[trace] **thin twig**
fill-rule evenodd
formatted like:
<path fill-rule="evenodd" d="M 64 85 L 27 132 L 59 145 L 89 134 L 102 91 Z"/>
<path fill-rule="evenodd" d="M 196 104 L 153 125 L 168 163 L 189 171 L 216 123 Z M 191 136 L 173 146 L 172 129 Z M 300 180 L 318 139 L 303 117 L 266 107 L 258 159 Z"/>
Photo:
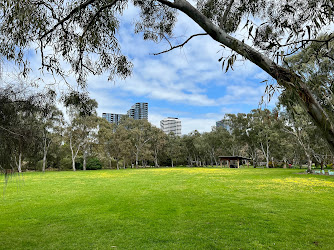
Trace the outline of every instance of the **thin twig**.
<path fill-rule="evenodd" d="M 331 37 L 325 40 L 309 39 L 305 39 L 289 43 L 283 45 L 279 45 L 279 47 L 284 47 L 293 45 L 301 43 L 315 42 L 320 43 L 327 43 L 334 39 L 334 36 Z"/>
<path fill-rule="evenodd" d="M 191 36 L 184 42 L 183 43 L 176 46 L 172 46 L 170 49 L 157 53 L 152 54 L 154 55 L 159 55 L 165 53 L 166 53 L 177 48 L 182 47 L 187 43 L 193 38 L 197 36 L 209 35 L 206 33 L 198 33 L 200 34 L 195 34 Z"/>

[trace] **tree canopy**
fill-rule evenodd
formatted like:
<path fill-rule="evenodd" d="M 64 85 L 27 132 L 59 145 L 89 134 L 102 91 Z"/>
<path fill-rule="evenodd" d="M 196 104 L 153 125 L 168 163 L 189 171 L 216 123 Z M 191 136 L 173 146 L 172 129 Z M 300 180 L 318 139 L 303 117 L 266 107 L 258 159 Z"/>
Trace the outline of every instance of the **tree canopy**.
<path fill-rule="evenodd" d="M 276 80 L 278 84 L 292 95 L 294 100 L 298 101 L 320 129 L 333 152 L 334 150 L 334 127 L 327 110 L 323 106 L 312 91 L 304 77 L 284 63 L 285 57 L 302 51 L 313 42 L 324 47 L 334 39 L 334 35 L 330 33 L 319 37 L 324 27 L 333 24 L 334 1 L 326 0 L 292 0 L 288 1 L 264 0 L 200 0 L 191 2 L 184 0 L 147 0 L 143 1 L 135 0 L 130 1 L 122 0 L 81 0 L 77 1 L 33 0 L 0 0 L 0 55 L 8 60 L 13 60 L 22 66 L 24 75 L 29 73 L 28 53 L 32 49 L 40 52 L 42 68 L 53 73 L 64 75 L 68 73 L 62 65 L 63 60 L 71 66 L 70 71 L 74 73 L 79 84 L 84 86 L 87 74 L 101 74 L 107 71 L 111 80 L 114 76 L 126 77 L 131 74 L 132 64 L 127 57 L 122 54 L 120 45 L 117 39 L 117 30 L 120 24 L 119 17 L 125 11 L 128 4 L 132 3 L 140 9 L 140 18 L 136 25 L 135 32 L 143 32 L 143 38 L 158 41 L 162 39 L 169 39 L 173 34 L 173 29 L 179 11 L 184 13 L 205 31 L 203 35 L 208 35 L 224 47 L 232 50 L 232 54 L 227 58 L 222 58 L 223 65 L 228 69 L 232 66 L 238 55 L 258 66 Z M 247 31 L 248 36 L 240 40 L 242 27 Z M 200 34 L 194 34 L 181 45 L 185 43 Z M 180 45 L 171 45 L 170 50 Z"/>

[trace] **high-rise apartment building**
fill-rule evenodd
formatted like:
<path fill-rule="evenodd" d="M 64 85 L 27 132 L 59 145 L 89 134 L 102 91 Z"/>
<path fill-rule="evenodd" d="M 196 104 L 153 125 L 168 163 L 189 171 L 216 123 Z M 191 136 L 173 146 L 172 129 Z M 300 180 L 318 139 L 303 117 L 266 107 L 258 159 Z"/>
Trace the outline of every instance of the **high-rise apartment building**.
<path fill-rule="evenodd" d="M 124 116 L 126 115 L 124 114 L 107 113 L 102 113 L 102 118 L 105 118 L 108 122 L 112 123 L 116 123 L 114 124 L 118 125 L 123 115 Z"/>
<path fill-rule="evenodd" d="M 144 103 L 142 102 L 140 103 L 136 103 L 127 111 L 127 115 L 132 118 L 136 120 L 138 120 L 143 119 L 148 120 L 148 103 Z"/>
<path fill-rule="evenodd" d="M 161 130 L 167 134 L 168 134 L 172 132 L 176 135 L 179 136 L 181 136 L 181 120 L 180 120 L 177 118 L 168 117 L 160 121 Z"/>
<path fill-rule="evenodd" d="M 102 113 L 102 118 L 104 118 L 111 123 L 114 123 L 118 125 L 120 121 L 123 116 L 128 116 L 136 120 L 138 120 L 143 119 L 148 120 L 148 103 L 135 103 L 127 112 L 127 114 L 122 114 L 106 113 Z"/>

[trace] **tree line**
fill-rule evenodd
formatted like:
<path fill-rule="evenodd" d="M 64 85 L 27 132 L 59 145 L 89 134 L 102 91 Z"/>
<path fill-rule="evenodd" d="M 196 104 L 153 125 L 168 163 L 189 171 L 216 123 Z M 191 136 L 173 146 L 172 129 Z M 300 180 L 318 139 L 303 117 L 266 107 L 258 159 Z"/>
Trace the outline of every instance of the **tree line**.
<path fill-rule="evenodd" d="M 0 90 L 0 112 L 1 116 L 0 127 L 0 166 L 3 171 L 12 170 L 22 171 L 27 170 L 66 170 L 110 168 L 118 169 L 123 168 L 153 167 L 182 165 L 195 166 L 219 166 L 219 156 L 225 155 L 234 156 L 238 155 L 251 158 L 253 167 L 262 165 L 269 167 L 283 167 L 307 165 L 310 172 L 313 162 L 322 167 L 333 162 L 333 156 L 325 140 L 318 136 L 320 132 L 299 104 L 287 104 L 283 93 L 276 108 L 272 110 L 264 109 L 255 109 L 248 113 L 226 114 L 223 119 L 224 127 L 216 127 L 210 132 L 200 133 L 196 130 L 186 135 L 177 136 L 172 133 L 167 135 L 147 121 L 123 117 L 118 125 L 110 123 L 105 119 L 98 117 L 96 112 L 97 102 L 91 99 L 85 94 L 72 92 L 63 99 L 68 119 L 64 119 L 64 114 L 55 106 L 54 97 L 49 94 L 37 94 L 15 85 L 8 85 Z"/>

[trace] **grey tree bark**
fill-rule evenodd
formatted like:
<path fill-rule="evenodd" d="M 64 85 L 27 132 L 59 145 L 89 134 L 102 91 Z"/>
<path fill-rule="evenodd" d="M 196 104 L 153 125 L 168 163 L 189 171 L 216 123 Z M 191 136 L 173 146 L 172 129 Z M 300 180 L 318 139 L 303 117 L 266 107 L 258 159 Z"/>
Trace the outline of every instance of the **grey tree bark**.
<path fill-rule="evenodd" d="M 18 172 L 21 173 L 22 171 L 22 154 L 20 151 L 18 159 Z"/>
<path fill-rule="evenodd" d="M 154 157 L 155 167 L 160 167 L 158 163 L 158 150 L 156 149 L 154 149 Z"/>
<path fill-rule="evenodd" d="M 86 170 L 87 160 L 86 162 L 87 154 L 87 150 L 84 150 L 83 155 L 83 170 Z"/>
<path fill-rule="evenodd" d="M 42 171 L 45 172 L 46 167 L 46 163 L 47 153 L 50 143 L 49 141 L 48 143 L 46 138 L 43 138 L 43 160 Z"/>
<path fill-rule="evenodd" d="M 46 160 L 47 156 L 46 158 L 47 154 L 47 153 L 48 152 L 44 151 L 43 156 L 43 160 L 42 171 L 45 172 L 46 166 Z"/>
<path fill-rule="evenodd" d="M 75 162 L 75 160 L 81 146 L 81 144 L 79 144 L 75 152 L 74 150 L 74 146 L 72 144 L 72 135 L 70 135 L 70 147 L 71 151 L 72 163 L 72 167 L 73 171 L 76 171 Z"/>

